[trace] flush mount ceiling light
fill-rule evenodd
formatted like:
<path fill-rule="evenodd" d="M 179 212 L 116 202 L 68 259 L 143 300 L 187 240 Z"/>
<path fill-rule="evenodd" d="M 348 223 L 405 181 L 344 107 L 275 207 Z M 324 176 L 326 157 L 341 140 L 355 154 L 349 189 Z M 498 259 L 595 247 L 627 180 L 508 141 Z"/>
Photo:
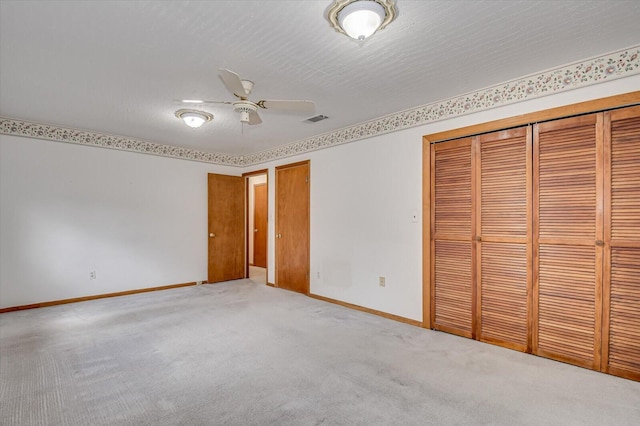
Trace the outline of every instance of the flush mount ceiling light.
<path fill-rule="evenodd" d="M 362 41 L 373 35 L 376 31 L 383 29 L 394 20 L 397 14 L 393 0 L 335 0 L 327 12 L 327 18 L 334 29 L 338 32 L 345 34 L 354 39 Z"/>
<path fill-rule="evenodd" d="M 197 128 L 201 126 L 206 122 L 213 120 L 213 115 L 202 111 L 182 109 L 175 112 L 176 117 L 180 118 L 184 121 L 186 125 L 193 128 Z"/>

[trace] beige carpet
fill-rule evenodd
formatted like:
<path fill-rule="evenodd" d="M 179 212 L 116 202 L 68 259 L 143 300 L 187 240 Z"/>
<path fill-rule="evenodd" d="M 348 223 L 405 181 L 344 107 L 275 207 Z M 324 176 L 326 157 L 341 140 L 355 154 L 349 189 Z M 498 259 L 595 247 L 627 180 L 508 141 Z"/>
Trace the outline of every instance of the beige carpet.
<path fill-rule="evenodd" d="M 626 380 L 438 332 L 429 331 L 244 280 L 229 283 L 196 286 L 0 315 L 0 424 L 5 425 L 470 425 L 640 425 L 640 383 Z"/>
<path fill-rule="evenodd" d="M 267 272 L 266 268 L 263 268 L 255 266 L 249 266 L 249 276 L 250 280 L 258 284 L 266 284 L 267 282 Z"/>

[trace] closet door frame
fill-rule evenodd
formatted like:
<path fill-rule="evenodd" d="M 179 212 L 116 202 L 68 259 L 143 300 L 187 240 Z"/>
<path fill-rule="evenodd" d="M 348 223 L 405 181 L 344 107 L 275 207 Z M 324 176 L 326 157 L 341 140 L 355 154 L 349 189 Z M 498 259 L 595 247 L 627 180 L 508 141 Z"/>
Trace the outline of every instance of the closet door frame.
<path fill-rule="evenodd" d="M 454 139 L 521 126 L 533 123 L 627 106 L 640 104 L 640 90 L 628 93 L 530 113 L 493 121 L 431 134 L 423 136 L 423 210 L 422 235 L 423 257 L 422 261 L 423 271 L 423 328 L 433 329 L 431 300 L 433 292 L 432 272 L 432 254 L 431 245 L 432 221 L 430 209 L 432 180 L 431 175 L 431 144 L 439 142 Z"/>
<path fill-rule="evenodd" d="M 597 275 L 595 320 L 598 325 L 594 332 L 594 363 L 585 367 L 636 380 L 640 380 L 636 374 L 611 368 L 607 365 L 610 322 L 610 315 L 608 308 L 610 301 L 610 277 L 606 274 L 611 274 L 611 230 L 609 222 L 611 217 L 610 195 L 611 185 L 609 181 L 611 174 L 611 146 L 606 133 L 608 113 L 604 111 L 633 106 L 640 107 L 640 91 L 628 93 L 503 119 L 423 136 L 423 262 L 423 327 L 431 329 L 435 327 L 434 298 L 435 294 L 434 269 L 435 255 L 432 241 L 434 230 L 434 218 L 431 213 L 433 178 L 431 174 L 432 154 L 432 145 L 439 142 L 473 136 L 496 131 L 591 113 L 601 112 L 605 119 L 600 121 L 601 135 L 596 155 L 600 170 L 597 172 L 596 181 L 599 193 L 596 198 L 597 218 L 597 229 L 604 231 L 594 237 L 596 248 L 596 263 L 600 265 Z M 538 310 L 536 293 L 538 289 L 536 275 L 532 273 L 531 282 L 527 284 L 530 291 L 527 302 L 528 316 L 528 352 L 534 350 L 535 323 Z M 536 271 L 539 253 L 532 240 L 528 245 L 531 272 Z M 478 300 L 474 299 L 474 318 L 478 313 Z M 536 193 L 535 182 L 531 172 L 533 192 Z M 477 338 L 475 326 L 472 338 Z M 536 218 L 532 218 L 531 223 L 536 223 Z M 534 230 L 528 235 L 536 235 Z M 532 207 L 532 216 L 536 210 Z M 478 323 L 476 318 L 474 325 Z"/>

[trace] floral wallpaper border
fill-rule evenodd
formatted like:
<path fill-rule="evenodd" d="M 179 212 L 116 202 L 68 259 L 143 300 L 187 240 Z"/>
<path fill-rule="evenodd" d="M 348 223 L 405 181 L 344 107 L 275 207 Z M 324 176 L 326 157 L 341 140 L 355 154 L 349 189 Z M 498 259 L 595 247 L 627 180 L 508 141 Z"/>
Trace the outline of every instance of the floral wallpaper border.
<path fill-rule="evenodd" d="M 450 118 L 566 91 L 640 73 L 640 45 L 588 60 L 524 77 L 467 94 L 413 108 L 349 127 L 267 150 L 245 156 L 244 163 L 248 166 L 350 142 Z"/>
<path fill-rule="evenodd" d="M 207 152 L 186 148 L 134 139 L 120 136 L 78 130 L 0 117 L 0 133 L 4 134 L 71 143 L 155 155 L 223 165 L 244 166 L 242 157 L 227 154 Z"/>
<path fill-rule="evenodd" d="M 241 167 L 253 165 L 321 149 L 446 119 L 591 85 L 640 73 L 640 45 L 598 57 L 524 77 L 467 94 L 413 108 L 349 127 L 244 156 L 202 151 L 105 134 L 59 127 L 0 117 L 0 133 L 114 149 L 209 163 Z"/>

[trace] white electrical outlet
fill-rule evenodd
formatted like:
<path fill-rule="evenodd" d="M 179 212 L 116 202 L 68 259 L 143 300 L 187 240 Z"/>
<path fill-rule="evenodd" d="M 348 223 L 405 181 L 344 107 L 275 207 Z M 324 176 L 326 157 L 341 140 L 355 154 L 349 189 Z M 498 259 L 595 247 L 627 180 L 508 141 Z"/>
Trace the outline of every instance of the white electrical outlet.
<path fill-rule="evenodd" d="M 96 279 L 96 271 L 94 270 L 92 271 L 90 271 L 89 275 L 90 279 Z"/>
<path fill-rule="evenodd" d="M 319 270 L 317 273 L 317 279 L 320 279 L 321 277 Z"/>
<path fill-rule="evenodd" d="M 386 280 L 384 276 L 380 276 L 379 279 L 379 286 L 384 287 L 385 287 L 386 283 Z"/>

